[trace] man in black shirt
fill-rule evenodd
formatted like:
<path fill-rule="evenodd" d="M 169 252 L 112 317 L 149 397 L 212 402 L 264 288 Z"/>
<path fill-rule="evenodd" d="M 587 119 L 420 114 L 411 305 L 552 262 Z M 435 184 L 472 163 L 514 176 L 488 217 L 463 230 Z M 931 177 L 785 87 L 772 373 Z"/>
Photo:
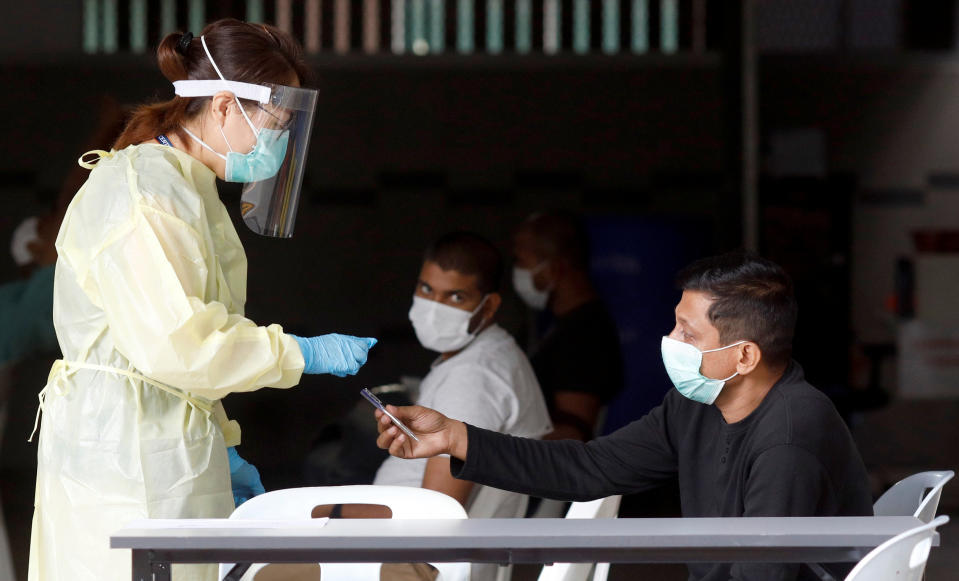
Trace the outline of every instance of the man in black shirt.
<path fill-rule="evenodd" d="M 575 439 L 584 441 L 594 438 L 601 410 L 622 388 L 624 381 L 623 363 L 617 327 L 607 308 L 596 292 L 589 275 L 589 245 L 586 230 L 581 220 L 565 211 L 533 214 L 519 225 L 513 235 L 513 287 L 525 304 L 535 311 L 547 310 L 553 319 L 542 337 L 535 337 L 529 343 L 528 355 L 547 402 L 554 429 L 545 439 Z"/>
<path fill-rule="evenodd" d="M 678 476 L 683 516 L 695 517 L 872 515 L 872 505 L 865 468 L 847 429 L 829 399 L 805 381 L 799 364 L 791 360 L 791 342 L 797 313 L 790 280 L 777 265 L 749 254 L 729 254 L 695 262 L 678 277 L 684 295 L 675 309 L 676 326 L 663 341 L 663 360 L 676 388 L 648 415 L 612 434 L 586 443 L 571 441 L 533 441 L 480 430 L 419 406 L 391 410 L 418 435 L 419 442 L 410 442 L 379 412 L 379 445 L 395 456 L 408 458 L 450 454 L 453 475 L 495 487 L 554 498 L 583 500 L 647 490 Z M 813 579 L 811 571 L 802 565 L 749 563 L 688 564 L 692 581 Z M 841 579 L 842 567 L 832 570 Z"/>

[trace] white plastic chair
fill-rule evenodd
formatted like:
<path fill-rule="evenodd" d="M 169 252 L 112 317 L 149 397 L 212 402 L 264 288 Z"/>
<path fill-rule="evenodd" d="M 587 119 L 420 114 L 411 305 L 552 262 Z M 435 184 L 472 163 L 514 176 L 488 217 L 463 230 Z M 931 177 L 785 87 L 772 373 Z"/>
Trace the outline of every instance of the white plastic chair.
<path fill-rule="evenodd" d="M 941 516 L 931 522 L 902 533 L 878 546 L 863 558 L 846 577 L 844 581 L 920 581 L 923 576 L 936 528 L 948 522 L 950 517 Z"/>
<path fill-rule="evenodd" d="M 954 472 L 950 470 L 944 471 L 930 471 L 918 473 L 901 480 L 883 494 L 874 504 L 874 515 L 879 516 L 913 516 L 927 523 L 931 522 L 936 514 L 943 486 L 954 477 Z"/>
<path fill-rule="evenodd" d="M 412 487 L 369 485 L 310 487 L 278 490 L 259 495 L 245 502 L 231 514 L 230 519 L 299 520 L 308 520 L 316 506 L 339 504 L 371 504 L 387 506 L 392 511 L 393 519 L 466 519 L 467 515 L 463 507 L 453 498 L 435 491 Z M 323 581 L 379 581 L 381 563 L 321 563 Z M 429 563 L 439 571 L 438 581 L 469 581 L 470 563 Z M 258 564 L 249 569 L 242 579 L 253 579 L 257 571 L 266 565 Z M 218 578 L 222 579 L 234 565 L 221 563 Z"/>
<path fill-rule="evenodd" d="M 0 509 L 0 579 L 14 579 L 14 569 L 12 556 L 5 524 L 5 518 L 1 507 Z M 4 433 L 7 415 L 7 408 L 6 403 L 0 396 L 0 444 Z M 9 382 L 9 365 L 0 365 L 0 382 Z M 0 388 L 0 395 L 1 397 L 9 383 L 4 383 Z"/>
<path fill-rule="evenodd" d="M 557 563 L 552 565 L 545 566 L 539 576 L 537 581 L 586 581 L 590 579 L 594 581 L 606 581 L 609 570 L 609 563 Z M 565 519 L 617 518 L 621 499 L 620 494 L 587 502 L 573 502 L 568 510 Z"/>
<path fill-rule="evenodd" d="M 875 502 L 873 507 L 875 516 L 913 516 L 925 523 L 930 523 L 935 516 L 943 487 L 954 475 L 953 470 L 945 471 L 928 471 L 915 474 L 901 480 L 888 490 Z M 806 564 L 822 581 L 831 581 L 835 578 L 819 564 Z"/>
<path fill-rule="evenodd" d="M 469 518 L 521 518 L 525 516 L 529 500 L 529 496 L 488 486 L 475 484 L 467 505 Z M 500 565 L 489 563 L 473 563 L 471 567 L 471 578 L 475 581 L 511 581 L 513 568 L 512 564 Z"/>
<path fill-rule="evenodd" d="M 570 502 L 558 500 L 542 498 L 536 507 L 534 512 L 529 516 L 532 518 L 558 518 L 563 516 Z M 608 405 L 604 405 L 599 408 L 591 437 L 594 438 L 601 435 L 608 415 Z"/>

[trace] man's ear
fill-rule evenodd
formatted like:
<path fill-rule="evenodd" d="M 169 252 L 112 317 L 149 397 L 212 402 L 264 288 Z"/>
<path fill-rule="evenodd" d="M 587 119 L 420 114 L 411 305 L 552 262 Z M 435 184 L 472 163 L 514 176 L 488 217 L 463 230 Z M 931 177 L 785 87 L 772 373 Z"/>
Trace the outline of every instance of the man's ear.
<path fill-rule="evenodd" d="M 482 306 L 481 310 L 474 315 L 469 322 L 468 331 L 471 333 L 475 332 L 481 324 L 488 326 L 492 321 L 502 302 L 502 297 L 498 292 L 488 294 Z"/>
<path fill-rule="evenodd" d="M 542 290 L 547 289 L 551 290 L 555 287 L 556 283 L 562 276 L 562 267 L 557 257 L 546 259 L 540 259 L 540 263 L 546 261 L 546 266 L 534 275 L 534 286 L 538 289 Z"/>
<path fill-rule="evenodd" d="M 750 341 L 748 341 L 738 346 L 740 355 L 736 371 L 741 375 L 746 375 L 752 372 L 760 363 L 762 359 L 762 353 L 758 344 Z"/>
<path fill-rule="evenodd" d="M 489 294 L 486 301 L 486 305 L 484 305 L 484 313 L 487 320 L 493 319 L 498 311 L 502 303 L 502 298 L 501 293 L 495 292 Z"/>

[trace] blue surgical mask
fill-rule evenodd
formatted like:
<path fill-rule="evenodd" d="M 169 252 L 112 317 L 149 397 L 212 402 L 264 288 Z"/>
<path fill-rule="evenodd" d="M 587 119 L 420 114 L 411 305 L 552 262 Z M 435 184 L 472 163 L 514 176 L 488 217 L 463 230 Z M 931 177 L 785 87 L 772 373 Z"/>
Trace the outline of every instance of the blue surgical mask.
<path fill-rule="evenodd" d="M 285 158 L 289 139 L 289 130 L 265 129 L 257 130 L 237 100 L 238 106 L 248 124 L 256 137 L 256 142 L 253 149 L 248 153 L 239 153 L 233 150 L 222 128 L 218 127 L 225 142 L 230 150 L 226 155 L 219 153 L 186 128 L 181 127 L 188 135 L 203 147 L 226 161 L 224 178 L 226 182 L 251 183 L 268 179 L 277 174 Z"/>
<path fill-rule="evenodd" d="M 709 405 L 713 404 L 727 381 L 735 377 L 738 372 L 724 379 L 713 379 L 703 376 L 700 371 L 703 354 L 727 349 L 747 342 L 739 341 L 727 346 L 709 350 L 701 351 L 692 345 L 664 336 L 662 340 L 662 356 L 667 373 L 677 390 L 684 396 L 694 401 Z"/>
<path fill-rule="evenodd" d="M 257 135 L 257 140 L 253 150 L 243 155 L 231 150 L 226 156 L 225 180 L 229 182 L 249 183 L 269 179 L 277 174 L 285 158 L 289 137 L 289 130 L 261 129 Z"/>

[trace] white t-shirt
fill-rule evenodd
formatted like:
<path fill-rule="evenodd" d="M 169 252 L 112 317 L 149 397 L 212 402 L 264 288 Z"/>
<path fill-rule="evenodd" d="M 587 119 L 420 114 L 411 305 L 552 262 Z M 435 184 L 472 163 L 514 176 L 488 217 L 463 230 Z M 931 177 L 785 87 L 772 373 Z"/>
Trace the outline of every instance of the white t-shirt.
<path fill-rule="evenodd" d="M 447 416 L 481 428 L 523 437 L 539 438 L 552 430 L 547 408 L 540 388 L 528 359 L 510 335 L 498 325 L 492 325 L 481 333 L 462 351 L 446 361 L 438 359 L 420 385 L 420 394 L 416 404 L 437 410 Z M 490 489 L 478 485 L 473 488 L 466 510 L 471 518 L 516 517 L 521 503 L 525 507 L 526 496 Z M 404 460 L 390 456 L 380 467 L 373 484 L 421 487 L 427 459 Z"/>

